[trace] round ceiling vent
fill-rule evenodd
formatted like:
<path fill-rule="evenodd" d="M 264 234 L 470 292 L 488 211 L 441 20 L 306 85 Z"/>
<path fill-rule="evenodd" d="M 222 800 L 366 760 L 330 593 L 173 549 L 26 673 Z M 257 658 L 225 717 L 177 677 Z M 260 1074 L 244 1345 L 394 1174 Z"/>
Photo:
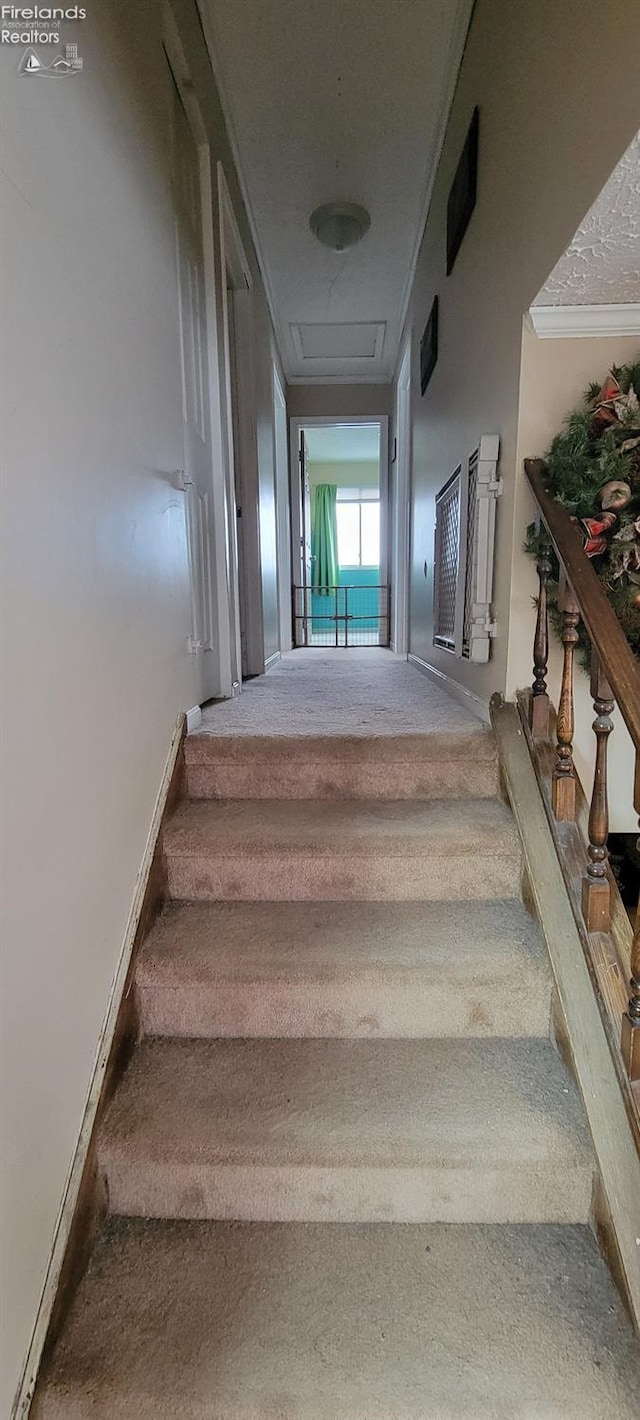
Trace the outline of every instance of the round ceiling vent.
<path fill-rule="evenodd" d="M 312 232 L 323 245 L 335 251 L 342 251 L 358 243 L 364 236 L 370 226 L 370 216 L 366 209 L 358 205 L 344 202 L 333 202 L 318 207 L 311 215 L 309 224 Z"/>

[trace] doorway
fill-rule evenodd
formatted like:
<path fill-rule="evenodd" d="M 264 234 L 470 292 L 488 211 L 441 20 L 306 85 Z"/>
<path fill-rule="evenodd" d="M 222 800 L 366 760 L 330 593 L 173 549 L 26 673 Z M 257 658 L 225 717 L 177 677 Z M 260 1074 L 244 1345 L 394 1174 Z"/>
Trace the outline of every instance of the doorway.
<path fill-rule="evenodd" d="M 213 446 L 208 355 L 210 335 L 207 301 L 207 242 L 211 234 L 207 218 L 209 151 L 202 139 L 204 129 L 194 100 L 187 111 L 182 89 L 167 51 L 170 92 L 172 193 L 175 225 L 183 433 L 183 466 L 180 476 L 185 497 L 185 518 L 188 552 L 191 610 L 189 649 L 194 658 L 197 700 L 201 704 L 219 693 L 220 667 L 216 652 L 213 619 L 213 568 L 215 561 L 213 518 Z"/>
<path fill-rule="evenodd" d="M 410 516 L 411 478 L 411 333 L 408 334 L 402 352 L 397 385 L 395 415 L 395 441 L 394 456 L 390 468 L 391 537 L 390 542 L 391 622 L 391 646 L 396 654 L 408 655 L 409 600 Z"/>
<path fill-rule="evenodd" d="M 294 645 L 311 647 L 389 646 L 390 620 L 388 569 L 388 422 L 386 417 L 337 421 L 329 419 L 291 420 L 292 478 Z"/>
<path fill-rule="evenodd" d="M 276 545 L 278 593 L 279 647 L 282 653 L 292 648 L 291 551 L 291 532 L 287 419 L 285 395 L 277 364 L 274 357 L 273 366 L 274 447 L 275 494 L 276 498 Z"/>
<path fill-rule="evenodd" d="M 237 691 L 243 679 L 264 673 L 264 645 L 259 514 L 260 502 L 255 409 L 252 320 L 252 276 L 233 209 L 223 169 L 218 163 L 218 194 L 222 288 L 222 320 L 224 361 L 222 398 L 224 435 L 223 442 L 228 513 L 227 528 L 232 689 Z"/>

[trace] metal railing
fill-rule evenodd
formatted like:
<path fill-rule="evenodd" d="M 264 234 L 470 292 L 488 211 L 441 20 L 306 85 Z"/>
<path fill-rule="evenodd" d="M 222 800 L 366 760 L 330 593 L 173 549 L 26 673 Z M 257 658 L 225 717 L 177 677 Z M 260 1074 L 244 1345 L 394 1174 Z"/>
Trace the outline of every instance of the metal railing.
<path fill-rule="evenodd" d="M 333 586 L 317 588 L 293 586 L 293 622 L 294 642 L 296 646 L 329 647 L 388 646 L 390 639 L 390 586 L 385 584 Z"/>

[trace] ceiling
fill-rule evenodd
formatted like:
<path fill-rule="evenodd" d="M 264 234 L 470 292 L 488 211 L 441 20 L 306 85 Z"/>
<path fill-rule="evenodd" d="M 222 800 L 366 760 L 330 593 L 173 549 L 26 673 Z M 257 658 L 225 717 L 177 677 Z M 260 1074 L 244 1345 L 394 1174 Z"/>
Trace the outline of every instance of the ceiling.
<path fill-rule="evenodd" d="M 640 264 L 638 258 L 640 239 L 640 133 L 632 142 L 579 227 L 567 250 L 556 265 L 534 301 L 534 306 L 584 306 L 636 304 L 640 301 Z"/>
<path fill-rule="evenodd" d="M 310 460 L 323 463 L 368 462 L 377 462 L 379 456 L 380 428 L 378 424 L 358 424 L 354 425 L 334 425 L 305 427 L 305 436 L 308 455 Z"/>
<path fill-rule="evenodd" d="M 436 166 L 472 6 L 471 0 L 252 0 L 198 0 L 269 301 L 286 378 L 291 382 L 384 381 L 393 377 L 404 316 Z M 309 215 L 318 205 L 336 200 L 362 204 L 371 214 L 371 228 L 359 245 L 339 254 L 323 248 L 309 230 Z"/>

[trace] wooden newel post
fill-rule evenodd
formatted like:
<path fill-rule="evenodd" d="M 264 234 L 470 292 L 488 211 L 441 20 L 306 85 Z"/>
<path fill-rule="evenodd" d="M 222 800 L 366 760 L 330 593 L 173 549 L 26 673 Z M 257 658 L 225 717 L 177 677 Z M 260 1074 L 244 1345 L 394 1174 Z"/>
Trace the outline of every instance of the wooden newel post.
<path fill-rule="evenodd" d="M 582 911 L 588 931 L 610 931 L 610 890 L 607 872 L 608 851 L 607 846 L 608 830 L 607 752 L 608 738 L 613 728 L 612 714 L 615 703 L 608 680 L 602 668 L 596 649 L 592 645 L 591 689 L 596 717 L 592 725 L 596 736 L 596 758 L 588 827 L 589 837 L 587 874 L 583 880 Z"/>
<path fill-rule="evenodd" d="M 631 972 L 628 1008 L 622 1019 L 622 1053 L 629 1077 L 632 1081 L 640 1079 L 640 898 L 639 896 L 631 953 Z M 640 753 L 636 753 L 634 805 L 640 817 Z M 637 845 L 640 851 L 640 838 Z"/>
<path fill-rule="evenodd" d="M 530 724 L 532 735 L 539 738 L 547 738 L 549 733 L 549 714 L 550 706 L 546 679 L 549 645 L 547 587 L 551 570 L 550 547 L 548 543 L 541 542 L 537 563 L 539 586 L 536 626 L 534 641 L 534 676 L 530 706 Z"/>
<path fill-rule="evenodd" d="M 561 638 L 564 647 L 562 678 L 556 728 L 557 732 L 556 760 L 552 782 L 552 807 L 557 820 L 574 822 L 576 814 L 576 776 L 573 759 L 574 713 L 574 678 L 573 674 L 574 652 L 579 639 L 577 628 L 580 620 L 578 604 L 565 578 L 562 585 L 561 596 L 562 619 Z"/>

